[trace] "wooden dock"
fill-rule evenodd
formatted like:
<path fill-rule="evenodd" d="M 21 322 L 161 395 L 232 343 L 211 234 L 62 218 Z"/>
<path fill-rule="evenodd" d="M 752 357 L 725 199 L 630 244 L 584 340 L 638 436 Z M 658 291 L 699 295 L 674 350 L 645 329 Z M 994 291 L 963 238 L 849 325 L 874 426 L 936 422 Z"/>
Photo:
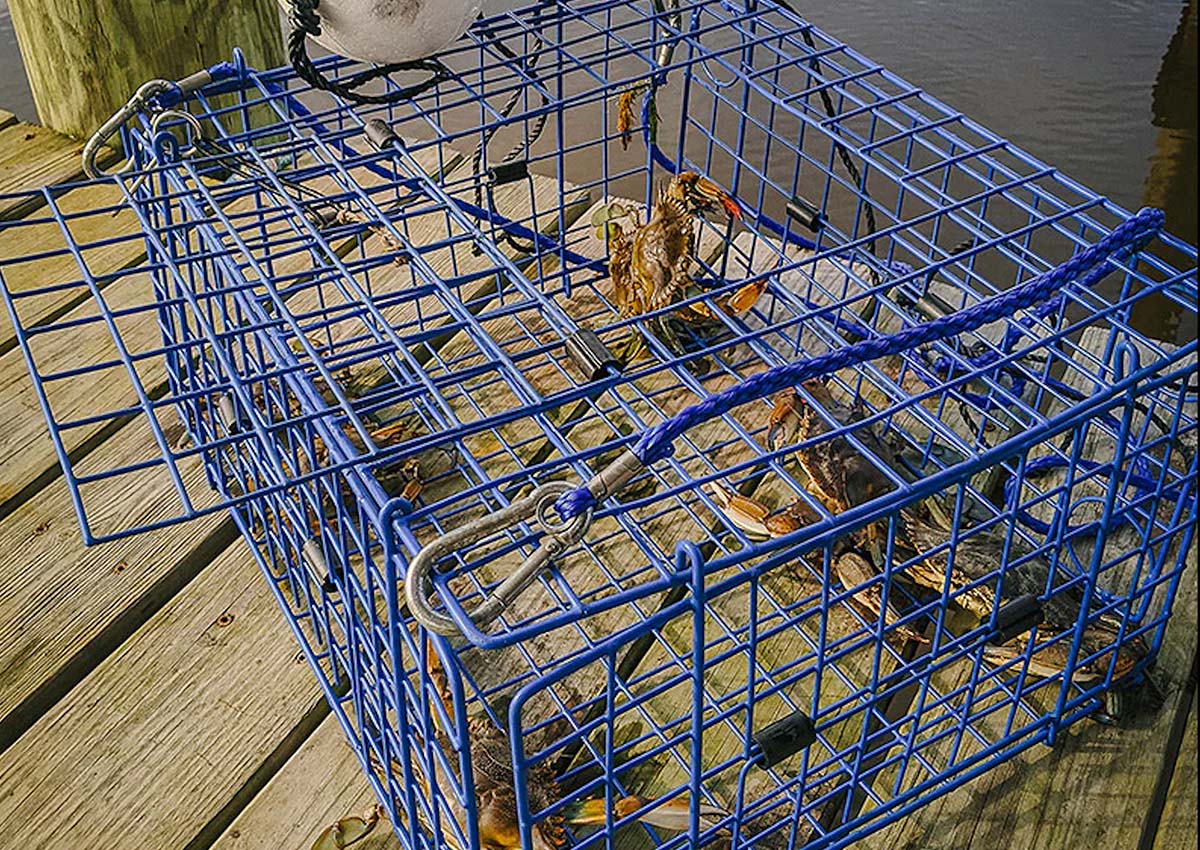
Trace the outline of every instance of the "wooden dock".
<path fill-rule="evenodd" d="M 67 491 L 7 317 L 0 324 L 0 611 L 0 850 L 306 850 L 329 822 L 368 809 L 371 794 L 250 552 L 227 518 L 217 516 L 96 548 L 82 547 Z M 1054 749 L 1038 748 L 858 845 L 863 848 L 1167 850 L 1195 845 L 1197 836 L 1196 574 L 1186 575 L 1157 673 L 1167 692 L 1164 704 L 1112 727 L 1086 722 L 1075 725 Z M 79 143 L 0 113 L 0 193 L 79 178 Z M 89 435 L 74 451 L 105 453 L 137 452 L 149 434 L 108 430 Z M 163 509 L 155 493 L 112 492 L 112 511 L 145 518 Z M 380 829 L 355 850 L 398 848 L 387 829 Z M 0 254 L 30 250 L 0 235 Z M 55 316 L 87 306 L 65 302 L 47 307 Z M 0 207 L 0 220 L 26 215 L 30 210 Z M 116 269 L 130 257 L 106 257 Z"/>

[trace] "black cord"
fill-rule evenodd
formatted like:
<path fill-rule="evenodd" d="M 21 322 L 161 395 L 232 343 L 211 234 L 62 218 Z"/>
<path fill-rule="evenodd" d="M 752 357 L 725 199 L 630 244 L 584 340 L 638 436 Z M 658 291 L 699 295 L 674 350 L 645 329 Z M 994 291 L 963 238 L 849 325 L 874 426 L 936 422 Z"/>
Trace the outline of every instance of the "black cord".
<path fill-rule="evenodd" d="M 308 54 L 306 41 L 309 36 L 315 37 L 321 35 L 321 22 L 317 12 L 320 0 L 291 0 L 289 18 L 292 27 L 288 37 L 288 53 L 292 66 L 299 77 L 314 88 L 329 92 L 349 102 L 360 104 L 390 104 L 416 97 L 439 84 L 449 77 L 449 70 L 436 56 L 373 67 L 339 81 L 330 80 L 316 68 Z M 356 91 L 365 84 L 393 73 L 406 71 L 428 71 L 430 76 L 421 82 L 380 94 L 363 94 Z"/>
<path fill-rule="evenodd" d="M 866 202 L 864 208 L 868 237 L 873 236 L 877 231 L 877 227 L 871 197 L 865 180 L 851 157 L 848 149 L 840 142 L 835 139 L 833 143 L 835 151 L 854 184 L 858 186 Z M 825 112 L 830 119 L 837 119 L 838 115 L 827 88 L 822 88 L 819 93 Z M 812 25 L 805 25 L 800 31 L 802 37 L 807 46 L 815 53 L 817 49 L 810 31 Z M 776 5 L 796 16 L 803 19 L 792 5 L 786 0 L 772 0 Z M 820 61 L 815 56 L 810 60 L 809 65 L 814 75 L 819 75 L 821 71 Z M 876 244 L 873 239 L 867 243 L 868 252 L 876 256 Z"/>
<path fill-rule="evenodd" d="M 494 122 L 489 126 L 484 128 L 481 139 L 473 154 L 472 166 L 475 177 L 474 199 L 476 207 L 483 207 L 483 183 L 487 169 L 487 148 L 494 135 L 500 128 L 500 122 Z M 541 38 L 534 35 L 535 45 L 527 53 L 527 58 L 523 60 L 506 45 L 484 27 L 483 32 L 493 43 L 494 48 L 511 62 L 520 62 L 523 70 L 532 81 L 537 79 L 536 70 L 543 45 Z M 527 158 L 530 150 L 543 133 L 550 116 L 550 109 L 545 109 L 534 121 L 531 130 L 502 158 L 501 163 L 507 163 L 523 157 Z M 524 242 L 506 231 L 502 239 L 516 251 L 529 254 L 536 253 L 535 241 Z M 498 113 L 504 118 L 508 118 L 519 103 L 528 84 L 515 89 Z M 487 195 L 487 205 L 491 213 L 496 214 L 493 194 L 490 190 Z M 550 101 L 543 92 L 540 97 L 542 107 L 549 107 Z"/>

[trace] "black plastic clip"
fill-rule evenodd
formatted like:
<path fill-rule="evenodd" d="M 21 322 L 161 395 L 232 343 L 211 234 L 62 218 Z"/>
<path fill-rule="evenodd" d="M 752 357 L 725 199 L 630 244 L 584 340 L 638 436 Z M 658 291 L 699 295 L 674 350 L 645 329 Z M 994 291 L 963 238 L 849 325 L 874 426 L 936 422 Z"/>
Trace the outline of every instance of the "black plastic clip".
<path fill-rule="evenodd" d="M 1035 595 L 1022 595 L 1003 605 L 997 613 L 996 631 L 990 642 L 998 645 L 1003 644 L 1039 625 L 1045 620 L 1041 601 Z"/>
<path fill-rule="evenodd" d="M 593 381 L 604 377 L 609 370 L 617 370 L 620 366 L 620 360 L 612 354 L 595 332 L 589 329 L 580 329 L 566 339 L 565 346 L 567 353 L 588 379 Z"/>
<path fill-rule="evenodd" d="M 495 187 L 529 178 L 528 164 L 526 160 L 513 160 L 489 168 L 487 173 L 490 184 Z"/>
<path fill-rule="evenodd" d="M 383 151 L 394 143 L 401 141 L 388 123 L 378 118 L 372 118 L 366 122 L 364 131 L 367 138 L 378 150 Z"/>
<path fill-rule="evenodd" d="M 786 208 L 788 216 L 816 234 L 825 226 L 826 220 L 817 206 L 803 197 L 797 195 L 792 198 Z"/>
<path fill-rule="evenodd" d="M 761 768 L 770 768 L 806 748 L 817 740 L 816 730 L 812 719 L 806 714 L 800 711 L 796 711 L 752 735 L 752 739 L 759 749 L 759 753 L 755 762 Z"/>

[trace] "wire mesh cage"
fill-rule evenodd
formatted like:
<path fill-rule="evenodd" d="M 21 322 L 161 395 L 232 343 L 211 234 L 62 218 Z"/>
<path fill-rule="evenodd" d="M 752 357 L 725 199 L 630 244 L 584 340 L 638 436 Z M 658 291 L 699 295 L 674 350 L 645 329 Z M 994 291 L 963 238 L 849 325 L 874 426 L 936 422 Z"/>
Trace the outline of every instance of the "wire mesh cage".
<path fill-rule="evenodd" d="M 235 58 L 185 86 L 165 88 L 123 135 L 130 170 L 93 184 L 27 193 L 33 215 L 11 224 L 29 250 L 0 262 L 6 299 L 89 543 L 229 509 L 255 553 L 404 847 L 844 847 L 1084 717 L 1107 713 L 1110 695 L 1146 676 L 1162 637 L 1196 525 L 1196 249 L 1170 236 L 1117 244 L 1130 216 L 772 2 L 633 3 L 538 3 L 481 21 L 444 57 L 449 79 L 417 97 L 379 106 L 351 104 L 300 82 L 289 68 L 260 73 Z M 684 274 L 640 303 L 617 259 L 668 213 L 682 181 L 706 194 L 710 209 L 682 213 L 674 257 Z M 594 500 L 586 528 L 565 538 L 549 503 L 651 443 L 654 429 L 684 416 L 692 426 Z M 178 509 L 134 526 L 106 511 L 102 493 L 115 479 L 175 494 Z M 698 418 L 694 407 L 795 363 L 831 364 L 750 402 Z M 113 430 L 150 433 L 153 453 L 114 462 L 87 449 Z M 1140 331 L 1132 316 L 1152 305 L 1180 316 L 1186 345 L 1166 344 Z M 881 355 L 879 345 L 967 314 L 979 322 Z M 980 309 L 1047 280 L 1061 289 L 990 319 Z M 333 79 L 351 80 L 363 67 L 333 56 L 317 63 Z M 426 580 L 405 587 L 423 556 Z M 99 388 L 80 407 L 79 382 Z"/>

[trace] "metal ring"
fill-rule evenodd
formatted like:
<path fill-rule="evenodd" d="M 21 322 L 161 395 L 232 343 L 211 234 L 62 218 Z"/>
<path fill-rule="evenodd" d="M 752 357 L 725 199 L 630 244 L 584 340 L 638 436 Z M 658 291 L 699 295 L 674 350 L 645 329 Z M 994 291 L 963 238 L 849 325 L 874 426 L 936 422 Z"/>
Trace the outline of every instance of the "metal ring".
<path fill-rule="evenodd" d="M 576 488 L 564 481 L 554 481 L 545 484 L 538 488 L 540 494 L 535 507 L 535 516 L 542 529 L 548 534 L 556 537 L 576 539 L 584 532 L 592 520 L 593 509 L 589 508 L 583 513 L 564 521 L 551 510 L 560 496 Z"/>
<path fill-rule="evenodd" d="M 166 109 L 155 114 L 150 123 L 152 133 L 157 135 L 160 131 L 160 126 L 166 119 L 181 120 L 188 125 L 192 132 L 193 143 L 185 148 L 181 147 L 179 152 L 183 155 L 190 155 L 196 151 L 196 140 L 204 139 L 204 130 L 203 126 L 197 117 L 186 110 Z"/>

